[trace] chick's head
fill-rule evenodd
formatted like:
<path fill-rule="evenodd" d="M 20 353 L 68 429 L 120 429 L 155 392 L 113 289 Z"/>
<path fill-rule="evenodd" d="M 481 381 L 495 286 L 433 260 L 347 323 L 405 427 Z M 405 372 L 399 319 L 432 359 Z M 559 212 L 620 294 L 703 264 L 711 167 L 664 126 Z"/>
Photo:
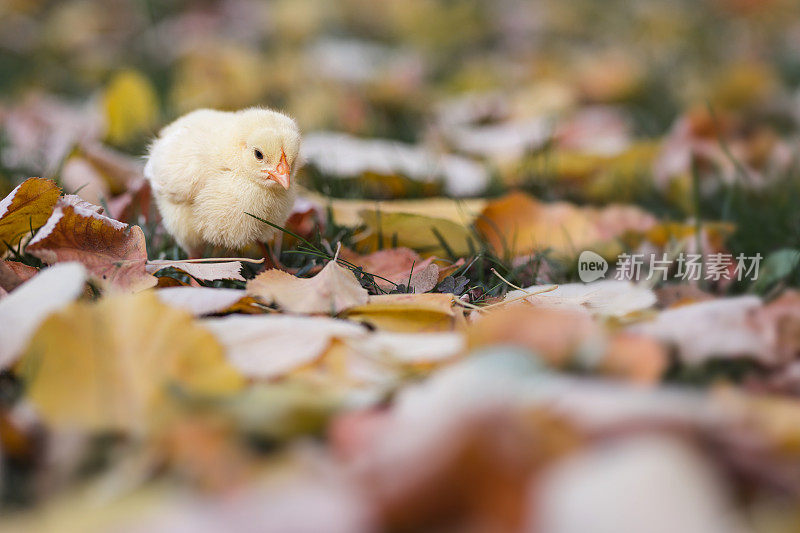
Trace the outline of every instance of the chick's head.
<path fill-rule="evenodd" d="M 242 163 L 246 172 L 256 180 L 271 185 L 280 185 L 285 189 L 289 189 L 293 170 L 300 149 L 300 134 L 294 122 L 281 114 L 282 120 L 275 120 L 263 122 L 252 129 L 247 136 L 243 144 Z"/>

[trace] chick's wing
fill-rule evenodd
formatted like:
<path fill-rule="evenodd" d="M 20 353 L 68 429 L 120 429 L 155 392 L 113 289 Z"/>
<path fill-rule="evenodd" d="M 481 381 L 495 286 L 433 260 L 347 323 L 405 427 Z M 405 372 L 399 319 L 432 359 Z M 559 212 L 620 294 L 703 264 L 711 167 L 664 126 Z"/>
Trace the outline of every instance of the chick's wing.
<path fill-rule="evenodd" d="M 188 203 L 193 200 L 197 192 L 202 186 L 207 169 L 203 163 L 203 155 L 191 138 L 190 130 L 186 126 L 174 125 L 163 130 L 161 135 L 153 144 L 150 150 L 150 155 L 144 171 L 145 175 L 150 181 L 155 193 L 163 196 L 175 203 Z"/>

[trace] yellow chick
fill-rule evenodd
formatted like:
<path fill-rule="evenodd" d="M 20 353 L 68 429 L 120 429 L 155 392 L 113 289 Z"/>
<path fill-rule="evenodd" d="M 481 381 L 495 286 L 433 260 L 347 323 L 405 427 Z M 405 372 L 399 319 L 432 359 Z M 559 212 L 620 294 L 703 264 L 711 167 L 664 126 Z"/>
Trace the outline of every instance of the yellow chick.
<path fill-rule="evenodd" d="M 166 229 L 191 257 L 200 257 L 207 246 L 233 251 L 242 249 L 254 243 L 260 244 L 272 237 L 276 229 L 246 214 L 251 214 L 279 225 L 285 223 L 295 198 L 294 171 L 300 145 L 300 133 L 294 120 L 280 112 L 259 108 L 250 108 L 234 112 L 203 109 L 190 112 L 162 129 L 150 147 L 144 173 L 149 181 Z"/>

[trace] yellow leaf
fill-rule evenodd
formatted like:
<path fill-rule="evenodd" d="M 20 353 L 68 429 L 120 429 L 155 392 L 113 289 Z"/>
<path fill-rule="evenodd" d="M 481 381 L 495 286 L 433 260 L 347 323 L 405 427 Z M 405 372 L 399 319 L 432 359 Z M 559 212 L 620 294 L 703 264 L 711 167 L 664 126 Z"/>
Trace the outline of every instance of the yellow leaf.
<path fill-rule="evenodd" d="M 373 249 L 395 247 L 407 247 L 426 255 L 447 256 L 450 252 L 457 257 L 469 255 L 478 245 L 468 229 L 461 224 L 442 218 L 406 213 L 380 213 L 376 211 L 362 211 L 360 214 L 367 226 L 368 230 L 359 243 Z M 471 248 L 469 242 L 474 242 Z M 447 249 L 441 242 L 446 243 Z"/>
<path fill-rule="evenodd" d="M 428 293 L 424 294 L 399 294 L 371 296 L 367 304 L 350 309 L 346 314 L 347 319 L 364 322 L 381 329 L 400 332 L 423 332 L 444 331 L 452 329 L 456 321 L 456 315 L 453 305 L 452 294 L 439 294 Z"/>
<path fill-rule="evenodd" d="M 158 107 L 156 94 L 149 80 L 135 70 L 124 70 L 114 76 L 106 89 L 103 101 L 107 124 L 107 139 L 113 144 L 124 144 L 149 131 L 156 123 L 158 116 Z"/>
<path fill-rule="evenodd" d="M 11 246 L 16 246 L 24 236 L 39 228 L 48 220 L 57 202 L 60 190 L 54 182 L 43 178 L 30 178 L 17 187 L 5 198 L 0 203 L 0 249 L 6 251 L 5 243 Z"/>
<path fill-rule="evenodd" d="M 336 222 L 341 225 L 356 226 L 363 222 L 361 217 L 364 212 L 397 213 L 405 213 L 425 216 L 431 213 L 436 213 L 437 218 L 448 220 L 463 226 L 469 226 L 483 209 L 487 203 L 485 199 L 476 198 L 466 199 L 452 199 L 443 197 L 408 200 L 386 200 L 380 201 L 372 200 L 334 199 L 309 191 L 303 191 L 302 196 L 321 206 L 330 206 Z"/>
<path fill-rule="evenodd" d="M 165 389 L 173 384 L 189 392 L 204 395 L 222 395 L 239 390 L 244 384 L 243 378 L 225 360 L 222 348 L 211 333 L 195 324 L 189 314 L 162 304 L 152 292 L 133 295 L 118 295 L 105 298 L 96 303 L 75 303 L 50 316 L 38 330 L 21 359 L 18 367 L 27 384 L 28 397 L 47 423 L 59 426 L 74 426 L 90 430 L 143 430 L 162 402 Z"/>

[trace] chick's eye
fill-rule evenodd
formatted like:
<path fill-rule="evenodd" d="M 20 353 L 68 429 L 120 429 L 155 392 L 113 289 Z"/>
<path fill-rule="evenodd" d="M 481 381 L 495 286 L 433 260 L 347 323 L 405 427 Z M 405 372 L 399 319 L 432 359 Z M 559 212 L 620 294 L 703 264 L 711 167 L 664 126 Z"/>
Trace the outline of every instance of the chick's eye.
<path fill-rule="evenodd" d="M 255 158 L 258 160 L 263 160 L 263 154 L 260 150 L 256 149 L 254 151 Z"/>

